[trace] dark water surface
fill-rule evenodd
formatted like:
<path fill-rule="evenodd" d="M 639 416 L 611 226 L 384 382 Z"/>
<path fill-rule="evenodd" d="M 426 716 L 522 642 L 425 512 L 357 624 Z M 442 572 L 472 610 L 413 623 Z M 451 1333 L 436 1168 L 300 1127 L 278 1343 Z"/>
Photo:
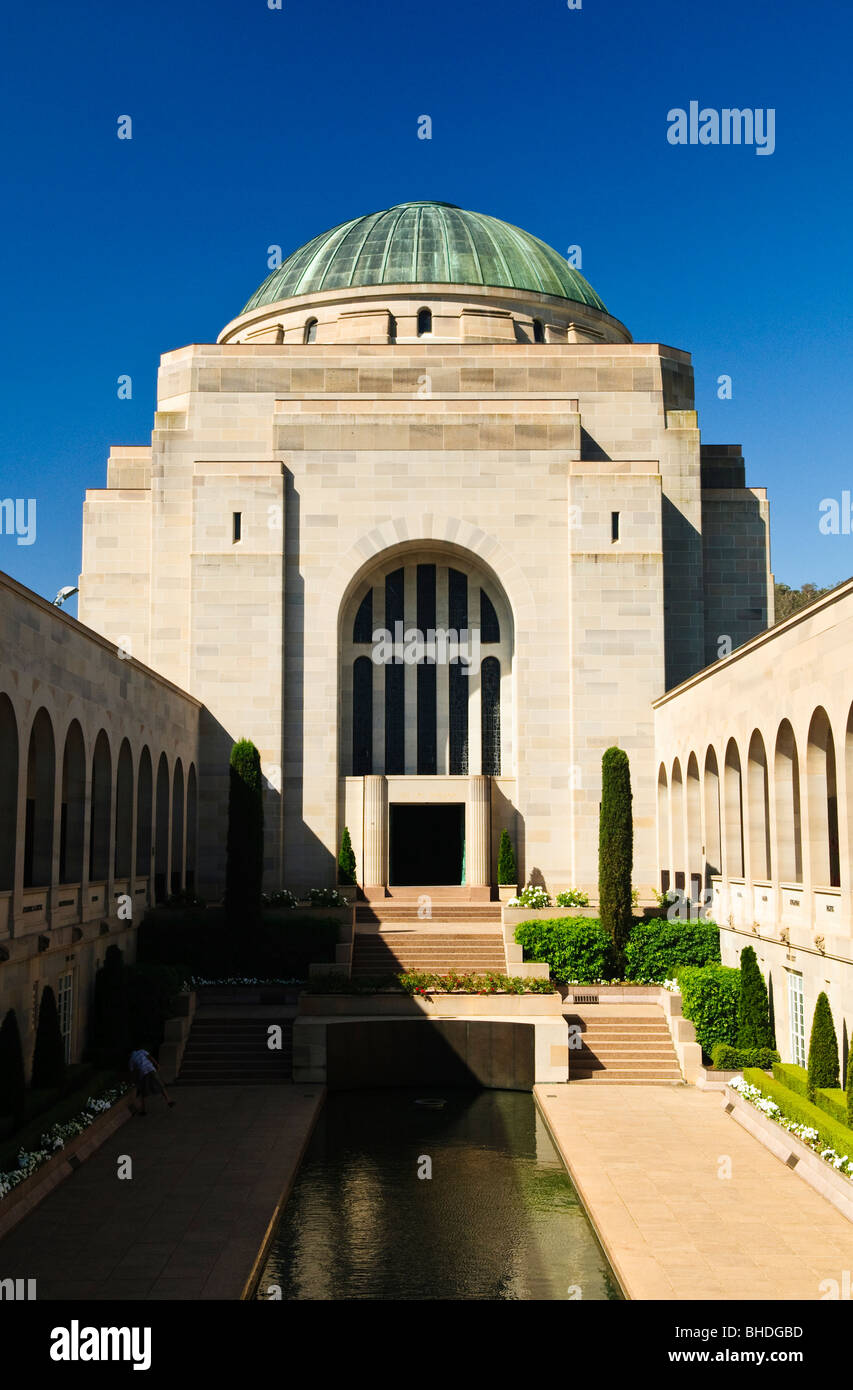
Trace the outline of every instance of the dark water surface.
<path fill-rule="evenodd" d="M 529 1092 L 447 1090 L 386 1090 L 331 1093 L 327 1098 L 278 1228 L 256 1297 L 276 1296 L 269 1286 L 278 1285 L 285 1300 L 408 1299 L 618 1299 L 622 1295 Z M 432 1178 L 418 1178 L 425 1157 L 431 1160 Z M 418 1105 L 420 1099 L 444 1104 Z"/>

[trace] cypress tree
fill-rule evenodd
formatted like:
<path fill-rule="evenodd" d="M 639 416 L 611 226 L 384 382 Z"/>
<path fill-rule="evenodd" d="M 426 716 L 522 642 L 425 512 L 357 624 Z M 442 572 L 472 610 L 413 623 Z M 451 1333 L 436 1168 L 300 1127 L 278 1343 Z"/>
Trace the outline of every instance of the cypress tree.
<path fill-rule="evenodd" d="M 737 1017 L 737 1045 L 738 1049 L 775 1048 L 775 1040 L 770 1020 L 768 992 L 752 946 L 746 946 L 740 954 L 740 987 Z"/>
<path fill-rule="evenodd" d="M 853 1046 L 848 1051 L 847 1067 L 846 1096 L 847 1124 L 849 1128 L 853 1128 Z"/>
<path fill-rule="evenodd" d="M 61 1087 L 65 1079 L 65 1067 L 64 1048 L 55 996 L 51 986 L 46 986 L 42 992 L 39 1010 L 32 1071 L 32 1089 L 48 1089 Z"/>
<path fill-rule="evenodd" d="M 260 756 L 254 744 L 245 738 L 234 744 L 230 758 L 225 905 L 227 921 L 233 926 L 256 926 L 260 924 L 263 868 L 263 795 Z"/>
<path fill-rule="evenodd" d="M 338 861 L 338 882 L 343 885 L 356 885 L 356 858 L 352 847 L 350 833 L 346 825 L 343 830 Z"/>
<path fill-rule="evenodd" d="M 513 846 L 507 830 L 504 828 L 501 833 L 498 857 L 498 885 L 518 885 L 516 861 Z"/>
<path fill-rule="evenodd" d="M 625 752 L 616 746 L 605 751 L 602 760 L 602 793 L 600 811 L 599 856 L 599 895 L 601 924 L 612 939 L 617 960 L 621 969 L 624 947 L 633 923 L 631 892 L 631 882 L 633 862 L 633 837 L 632 798 L 629 761 Z"/>
<path fill-rule="evenodd" d="M 0 1115 L 12 1117 L 14 1128 L 21 1124 L 25 1113 L 26 1097 L 25 1069 L 19 1029 L 15 1010 L 9 1008 L 0 1027 Z"/>
<path fill-rule="evenodd" d="M 827 1087 L 833 1088 L 838 1086 L 839 1074 L 839 1059 L 836 1035 L 830 1006 L 826 992 L 821 992 L 818 996 L 813 1017 L 808 1056 L 807 1082 L 808 1098 L 814 1102 L 816 1089 Z"/>
<path fill-rule="evenodd" d="M 104 1065 L 123 1064 L 132 1046 L 136 1046 L 136 1040 L 131 1038 L 127 973 L 120 948 L 114 944 L 108 947 L 103 964 L 96 974 L 92 1018 L 92 1045 L 96 1061 Z"/>

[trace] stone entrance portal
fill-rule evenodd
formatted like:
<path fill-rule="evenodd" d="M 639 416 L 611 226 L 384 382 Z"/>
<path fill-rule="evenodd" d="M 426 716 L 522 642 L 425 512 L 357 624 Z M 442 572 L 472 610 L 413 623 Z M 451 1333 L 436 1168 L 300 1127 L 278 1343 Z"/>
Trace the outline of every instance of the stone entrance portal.
<path fill-rule="evenodd" d="M 397 804 L 389 805 L 389 886 L 424 885 L 459 885 L 463 882 L 464 861 L 465 803 L 425 804 Z"/>

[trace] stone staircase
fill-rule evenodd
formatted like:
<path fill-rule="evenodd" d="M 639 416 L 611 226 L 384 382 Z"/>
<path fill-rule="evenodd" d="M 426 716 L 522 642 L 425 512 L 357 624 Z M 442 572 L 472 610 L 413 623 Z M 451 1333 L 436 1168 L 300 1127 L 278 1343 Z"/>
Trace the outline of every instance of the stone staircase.
<path fill-rule="evenodd" d="M 630 1006 L 621 1006 L 620 1010 L 597 1015 L 592 1011 L 565 1014 L 567 1025 L 582 1028 L 582 1045 L 580 1049 L 569 1048 L 569 1082 L 581 1084 L 678 1084 L 683 1081 L 670 1033 L 661 1011 L 632 1012 Z"/>
<path fill-rule="evenodd" d="M 189 1084 L 232 1084 L 245 1085 L 287 1083 L 292 1081 L 292 1032 L 293 1020 L 278 1013 L 273 1017 L 268 1010 L 251 1013 L 244 1007 L 243 1011 L 233 1012 L 219 1009 L 209 1015 L 199 1008 L 194 1018 L 183 1056 L 177 1082 Z M 272 1022 L 282 1026 L 282 1046 L 280 1050 L 272 1050 L 267 1047 L 268 1027 Z"/>
<path fill-rule="evenodd" d="M 436 897 L 431 900 L 431 917 L 423 917 L 423 905 L 416 900 L 400 900 L 388 899 L 371 903 L 359 903 L 356 907 L 356 930 L 372 927 L 380 929 L 397 925 L 409 925 L 418 930 L 428 931 L 432 925 L 463 925 L 467 927 L 480 926 L 493 929 L 499 935 L 501 923 L 501 907 L 499 903 L 474 903 L 466 901 L 454 901 Z M 429 890 L 425 888 L 424 893 L 429 895 Z"/>

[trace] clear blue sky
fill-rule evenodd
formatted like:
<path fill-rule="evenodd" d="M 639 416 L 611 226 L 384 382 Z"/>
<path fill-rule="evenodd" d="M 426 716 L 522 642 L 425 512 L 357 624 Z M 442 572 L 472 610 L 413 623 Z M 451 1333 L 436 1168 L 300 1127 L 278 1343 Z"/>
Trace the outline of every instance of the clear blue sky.
<path fill-rule="evenodd" d="M 850 231 L 853 222 L 849 97 L 853 18 L 837 0 L 693 0 L 588 0 L 575 12 L 562 0 L 430 0 L 430 4 L 289 0 L 276 12 L 263 0 L 156 0 L 27 6 L 20 0 L 4 19 L 2 217 L 4 399 L 0 495 L 38 500 L 37 541 L 28 547 L 0 534 L 0 567 L 49 598 L 79 573 L 82 503 L 86 486 L 103 486 L 109 445 L 149 442 L 159 354 L 189 342 L 212 341 L 266 275 L 269 244 L 289 250 L 341 220 L 402 201 L 431 197 L 492 214 L 527 228 L 561 250 L 580 243 L 585 275 L 638 341 L 657 340 L 692 351 L 703 439 L 744 445 L 749 483 L 770 489 L 774 571 L 786 583 L 833 582 L 853 574 L 853 536 L 824 537 L 818 530 L 820 500 L 853 488 Z M 667 112 L 695 100 L 707 107 L 775 108 L 777 149 L 768 157 L 744 147 L 671 146 L 666 140 Z M 716 379 L 723 372 L 733 377 L 733 400 L 717 400 Z M 133 116 L 133 141 L 117 140 L 117 116 Z M 132 375 L 133 400 L 118 400 L 116 378 Z M 432 116 L 433 140 L 417 139 L 417 118 Z"/>

